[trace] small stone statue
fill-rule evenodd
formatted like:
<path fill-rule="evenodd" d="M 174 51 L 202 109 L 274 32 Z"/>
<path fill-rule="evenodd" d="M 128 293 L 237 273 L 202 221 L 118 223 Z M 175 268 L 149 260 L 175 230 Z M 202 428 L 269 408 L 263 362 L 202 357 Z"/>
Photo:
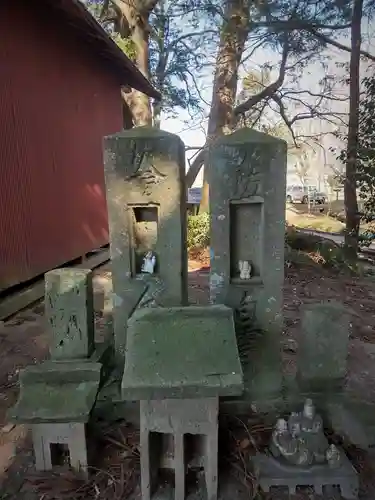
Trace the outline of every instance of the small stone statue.
<path fill-rule="evenodd" d="M 309 465 L 312 463 L 312 455 L 307 448 L 303 439 L 299 436 L 291 434 L 288 429 L 288 423 L 283 419 L 279 419 L 277 422 L 276 427 L 272 435 L 272 439 L 270 448 L 272 453 L 275 458 L 283 459 L 292 465 L 296 465 L 300 466 Z"/>
<path fill-rule="evenodd" d="M 328 448 L 326 452 L 326 460 L 329 466 L 332 467 L 338 467 L 341 465 L 342 461 L 342 456 L 340 450 L 333 444 L 331 444 Z"/>
<path fill-rule="evenodd" d="M 252 267 L 250 262 L 248 261 L 244 261 L 240 260 L 238 265 L 240 273 L 240 279 L 245 280 L 247 280 L 251 278 Z"/>
<path fill-rule="evenodd" d="M 148 251 L 145 255 L 143 259 L 143 263 L 141 268 L 141 272 L 150 274 L 154 274 L 156 262 L 156 258 L 155 254 L 151 251 Z"/>
<path fill-rule="evenodd" d="M 277 422 L 272 436 L 272 440 L 270 450 L 274 457 L 283 459 L 292 465 L 307 466 L 315 464 L 322 464 L 328 462 L 327 453 L 329 446 L 323 431 L 323 423 L 320 415 L 316 414 L 315 407 L 311 399 L 306 399 L 302 412 L 293 412 L 289 417 L 288 421 Z M 335 459 L 335 450 L 329 452 L 330 459 L 333 463 Z"/>

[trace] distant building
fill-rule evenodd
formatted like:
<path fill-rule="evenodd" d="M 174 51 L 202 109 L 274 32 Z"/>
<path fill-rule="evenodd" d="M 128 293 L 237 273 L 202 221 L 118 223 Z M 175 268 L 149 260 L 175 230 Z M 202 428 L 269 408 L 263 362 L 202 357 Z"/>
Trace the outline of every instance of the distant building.
<path fill-rule="evenodd" d="M 159 97 L 158 93 L 110 38 L 78 0 L 2 0 L 0 10 L 1 43 L 0 48 L 0 191 L 0 290 L 16 285 L 81 256 L 108 243 L 108 230 L 102 155 L 102 137 L 132 126 L 131 114 L 123 102 L 120 91 L 122 86 L 134 87 L 152 97 Z"/>
<path fill-rule="evenodd" d="M 193 215 L 196 215 L 198 212 L 201 199 L 202 195 L 202 187 L 195 187 L 188 189 L 187 204 L 188 212 Z"/>

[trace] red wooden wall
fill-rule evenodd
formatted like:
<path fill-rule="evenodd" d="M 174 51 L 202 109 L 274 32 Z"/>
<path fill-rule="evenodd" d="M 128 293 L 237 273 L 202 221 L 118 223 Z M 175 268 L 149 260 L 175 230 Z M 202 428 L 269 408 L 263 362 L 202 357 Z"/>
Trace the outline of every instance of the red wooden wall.
<path fill-rule="evenodd" d="M 119 85 L 111 74 L 106 70 L 60 26 L 39 17 L 38 9 L 27 11 L 24 1 L 6 0 L 0 7 L 0 284 L 0 290 L 24 281 L 82 255 L 108 242 L 108 232 L 102 157 L 102 136 L 119 131 L 122 127 L 122 111 Z"/>

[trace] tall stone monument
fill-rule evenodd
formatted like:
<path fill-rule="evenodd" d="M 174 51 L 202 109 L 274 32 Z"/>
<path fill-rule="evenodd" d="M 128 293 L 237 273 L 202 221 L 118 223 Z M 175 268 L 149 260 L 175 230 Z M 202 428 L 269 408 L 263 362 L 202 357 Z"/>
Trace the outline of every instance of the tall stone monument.
<path fill-rule="evenodd" d="M 242 129 L 232 134 L 225 136 L 209 149 L 208 170 L 210 193 L 211 243 L 210 298 L 213 304 L 224 304 L 254 320 L 245 322 L 246 328 L 241 334 L 249 338 L 239 340 L 241 358 L 244 362 L 245 388 L 246 397 L 254 401 L 261 399 L 272 400 L 281 389 L 281 374 L 279 344 L 282 325 L 282 289 L 284 277 L 284 244 L 287 147 L 284 141 L 250 129 Z M 261 334 L 255 338 L 255 331 Z"/>
<path fill-rule="evenodd" d="M 161 289 L 157 299 L 157 306 L 176 306 L 187 305 L 188 298 L 187 285 L 186 216 L 185 162 L 184 146 L 178 136 L 152 128 L 139 127 L 104 138 L 104 161 L 110 236 L 113 286 L 114 296 L 114 325 L 115 347 L 120 364 L 124 357 L 126 338 L 126 322 L 144 293 L 145 283 L 158 282 Z M 147 256 L 148 260 L 148 267 L 144 264 Z"/>

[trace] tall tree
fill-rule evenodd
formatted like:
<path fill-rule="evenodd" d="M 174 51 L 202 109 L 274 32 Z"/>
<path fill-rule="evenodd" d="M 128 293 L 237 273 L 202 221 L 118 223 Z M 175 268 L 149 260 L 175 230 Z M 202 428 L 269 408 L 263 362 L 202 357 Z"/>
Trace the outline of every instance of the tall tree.
<path fill-rule="evenodd" d="M 200 114 L 202 107 L 199 85 L 199 74 L 205 63 L 204 58 L 208 44 L 212 45 L 212 30 L 199 29 L 200 20 L 197 14 L 200 0 L 192 7 L 183 0 L 161 0 L 150 2 L 121 0 L 81 0 L 117 43 L 158 89 L 162 95 L 162 100 L 153 102 L 151 107 L 147 97 L 136 92 L 122 93 L 134 116 L 134 121 L 136 125 L 149 124 L 152 117 L 153 125 L 159 127 L 162 113 L 166 116 L 177 116 L 179 109 L 188 110 L 190 115 Z M 140 9 L 144 10 L 148 6 L 149 10 L 143 16 L 143 21 L 129 23 L 126 16 L 134 14 Z M 144 30 L 143 43 L 136 43 L 140 38 L 139 31 Z M 147 52 L 144 43 L 147 34 L 148 43 Z M 120 10 L 121 4 L 127 3 L 127 8 Z"/>
<path fill-rule="evenodd" d="M 258 92 L 232 108 L 233 116 L 232 123 L 259 104 L 272 101 L 277 106 L 280 116 L 294 135 L 293 126 L 298 119 L 312 118 L 318 116 L 324 116 L 324 112 L 319 115 L 317 106 L 312 107 L 307 115 L 300 113 L 299 118 L 288 116 L 288 110 L 285 105 L 285 96 L 280 95 L 280 90 L 292 68 L 301 70 L 315 57 L 316 59 L 327 46 L 332 45 L 349 52 L 351 48 L 335 41 L 335 34 L 350 27 L 350 10 L 347 3 L 339 0 L 328 4 L 322 0 L 317 0 L 312 7 L 308 0 L 298 0 L 292 3 L 288 1 L 276 0 L 274 2 L 252 3 L 250 8 L 252 17 L 249 21 L 251 50 L 267 45 L 280 50 L 281 58 L 279 66 L 279 73 L 276 79 L 267 85 Z M 212 135 L 208 133 L 208 139 L 202 150 L 195 158 L 187 175 L 187 181 L 188 187 L 192 185 L 203 163 L 207 146 L 213 139 Z M 206 210 L 208 187 L 204 186 L 202 208 Z M 212 108 L 216 108 L 217 96 L 213 94 Z M 375 59 L 371 54 L 361 51 L 363 55 Z M 223 23 L 227 22 L 227 18 L 222 13 Z M 294 94 L 294 100 L 300 99 L 298 94 Z M 245 9 L 246 3 L 242 1 L 241 6 Z M 232 80 L 238 80 L 237 75 L 233 76 Z M 212 124 L 210 131 L 216 129 Z M 230 2 L 224 2 L 225 7 Z M 210 118 L 216 114 L 210 113 Z"/>
<path fill-rule="evenodd" d="M 100 17 L 103 21 L 108 21 L 113 22 L 115 31 L 124 39 L 130 38 L 134 46 L 134 50 L 135 54 L 134 59 L 137 66 L 144 76 L 149 79 L 150 75 L 149 70 L 149 49 L 150 25 L 149 20 L 151 13 L 159 0 L 104 0 Z M 149 99 L 144 93 L 134 90 L 124 95 L 132 112 L 136 125 L 152 125 L 152 113 Z"/>
<path fill-rule="evenodd" d="M 356 181 L 358 146 L 359 118 L 358 120 L 360 97 L 360 69 L 361 47 L 361 25 L 362 21 L 364 0 L 354 0 L 353 5 L 351 32 L 351 42 L 349 98 L 349 118 L 346 157 L 346 171 L 344 187 L 344 195 L 346 214 L 345 246 L 348 254 L 356 257 L 358 249 L 358 242 L 360 219 L 358 212 L 358 206 L 356 188 Z"/>
<path fill-rule="evenodd" d="M 208 121 L 207 136 L 208 134 L 208 143 L 220 136 L 231 131 L 234 125 L 234 117 L 233 110 L 236 100 L 238 77 L 238 71 L 248 34 L 250 21 L 249 4 L 249 0 L 225 0 L 223 12 L 224 17 L 221 29 L 220 43 L 218 48 L 213 85 L 211 105 Z M 200 211 L 208 211 L 209 196 L 208 189 L 208 184 L 205 169 L 204 174 L 204 180 Z"/>

